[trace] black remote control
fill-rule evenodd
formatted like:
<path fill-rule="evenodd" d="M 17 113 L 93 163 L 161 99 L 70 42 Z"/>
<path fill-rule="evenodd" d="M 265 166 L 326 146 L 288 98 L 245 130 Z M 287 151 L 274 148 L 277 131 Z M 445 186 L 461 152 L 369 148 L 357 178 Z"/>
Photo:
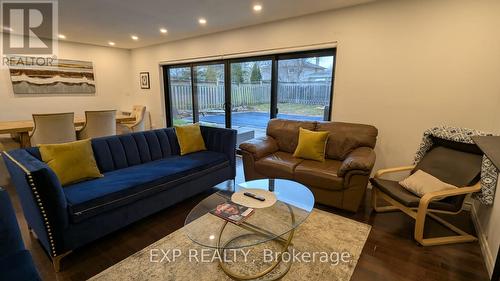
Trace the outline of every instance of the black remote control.
<path fill-rule="evenodd" d="M 265 201 L 265 198 L 261 196 L 248 192 L 244 192 L 244 195 L 255 199 L 261 201 Z"/>

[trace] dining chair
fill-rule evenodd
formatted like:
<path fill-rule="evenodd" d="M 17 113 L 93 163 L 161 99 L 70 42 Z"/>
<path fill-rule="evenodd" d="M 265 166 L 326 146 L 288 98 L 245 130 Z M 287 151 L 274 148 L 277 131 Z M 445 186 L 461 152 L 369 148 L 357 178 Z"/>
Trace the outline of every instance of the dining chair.
<path fill-rule="evenodd" d="M 133 108 L 131 115 L 135 117 L 135 121 L 131 122 L 127 122 L 121 123 L 122 127 L 125 130 L 120 130 L 125 133 L 134 132 L 146 131 L 146 107 L 142 105 L 134 105 Z"/>
<path fill-rule="evenodd" d="M 107 136 L 116 135 L 116 110 L 103 110 L 101 111 L 85 111 L 85 115 L 86 119 L 83 128 L 77 132 L 77 137 L 80 141 L 82 139 L 95 138 Z"/>
<path fill-rule="evenodd" d="M 40 144 L 53 144 L 76 141 L 76 135 L 74 123 L 74 113 L 57 113 L 55 114 L 33 114 L 34 128 L 30 136 L 30 142 L 33 147 Z"/>

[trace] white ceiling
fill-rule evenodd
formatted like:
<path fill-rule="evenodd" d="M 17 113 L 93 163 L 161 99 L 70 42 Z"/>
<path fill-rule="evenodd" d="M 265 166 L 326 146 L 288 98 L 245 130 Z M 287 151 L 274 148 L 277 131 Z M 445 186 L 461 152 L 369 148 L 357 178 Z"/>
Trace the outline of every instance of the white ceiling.
<path fill-rule="evenodd" d="M 232 29 L 308 14 L 351 6 L 373 1 L 374 0 L 141 0 L 59 0 L 59 33 L 64 34 L 67 41 L 71 41 L 99 45 L 108 45 L 108 40 L 116 43 L 115 47 L 124 48 L 135 48 Z M 263 8 L 260 13 L 255 13 L 252 8 L 254 4 L 261 4 Z M 201 17 L 206 18 L 207 22 L 206 26 L 200 26 L 197 19 Z M 167 28 L 169 32 L 165 35 L 158 31 L 162 27 Z M 140 39 L 135 42 L 129 37 L 136 34 Z"/>

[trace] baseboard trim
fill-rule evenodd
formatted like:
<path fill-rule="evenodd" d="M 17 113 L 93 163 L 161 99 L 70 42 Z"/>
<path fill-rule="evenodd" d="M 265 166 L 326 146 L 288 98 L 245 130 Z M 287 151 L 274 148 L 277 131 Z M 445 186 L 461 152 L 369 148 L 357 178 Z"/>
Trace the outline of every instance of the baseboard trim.
<path fill-rule="evenodd" d="M 485 234 L 482 228 L 478 218 L 476 208 L 474 204 L 470 204 L 471 208 L 471 216 L 473 223 L 475 227 L 481 250 L 483 257 L 489 276 L 491 277 L 493 272 L 494 266 L 493 256 L 490 248 Z"/>

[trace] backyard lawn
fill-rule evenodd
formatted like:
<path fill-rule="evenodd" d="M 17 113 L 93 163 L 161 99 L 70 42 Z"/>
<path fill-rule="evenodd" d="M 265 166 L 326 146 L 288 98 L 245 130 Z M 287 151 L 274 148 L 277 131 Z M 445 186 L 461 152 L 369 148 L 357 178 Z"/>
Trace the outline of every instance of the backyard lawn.
<path fill-rule="evenodd" d="M 291 103 L 278 103 L 279 113 L 291 114 L 309 116 L 318 116 L 323 117 L 324 107 L 325 106 L 313 105 L 297 104 Z M 269 112 L 269 104 L 261 104 L 259 105 L 248 106 L 249 111 Z"/>

